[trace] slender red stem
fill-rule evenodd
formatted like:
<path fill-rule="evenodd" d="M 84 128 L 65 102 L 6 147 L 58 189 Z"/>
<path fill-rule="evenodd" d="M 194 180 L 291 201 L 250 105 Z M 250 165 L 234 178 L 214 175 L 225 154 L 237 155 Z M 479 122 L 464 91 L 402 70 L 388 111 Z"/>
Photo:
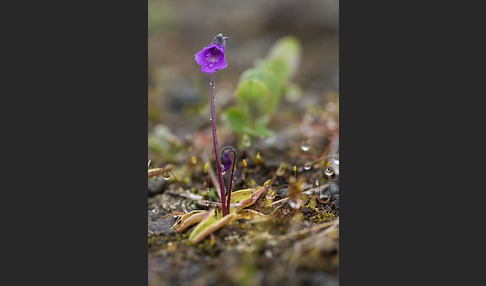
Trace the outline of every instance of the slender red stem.
<path fill-rule="evenodd" d="M 233 160 L 231 168 L 231 173 L 229 185 L 228 190 L 227 207 L 226 205 L 227 211 L 228 214 L 230 210 L 231 198 L 231 194 L 233 186 L 233 178 L 235 170 L 236 158 L 236 152 L 233 148 L 230 148 L 234 150 L 231 151 L 233 155 Z"/>
<path fill-rule="evenodd" d="M 222 175 L 221 165 L 219 155 L 218 144 L 216 132 L 215 108 L 214 101 L 215 101 L 214 96 L 214 85 L 215 73 L 212 73 L 211 76 L 211 119 L 212 127 L 213 143 L 215 155 L 217 171 L 220 185 L 221 200 L 222 206 L 223 216 L 229 215 L 229 209 L 230 208 L 226 209 L 226 194 L 224 182 Z M 229 202 L 228 205 L 229 207 Z"/>

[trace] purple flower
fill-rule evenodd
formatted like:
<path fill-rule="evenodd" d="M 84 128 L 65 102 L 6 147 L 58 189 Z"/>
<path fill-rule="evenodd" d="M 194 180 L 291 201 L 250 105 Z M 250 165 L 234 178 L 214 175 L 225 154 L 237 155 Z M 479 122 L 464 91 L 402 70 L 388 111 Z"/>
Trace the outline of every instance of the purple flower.
<path fill-rule="evenodd" d="M 223 167 L 222 172 L 226 172 L 230 167 L 232 163 L 231 157 L 230 154 L 231 152 L 226 149 L 226 148 L 222 150 L 221 154 L 220 159 L 222 166 Z"/>
<path fill-rule="evenodd" d="M 230 169 L 232 162 L 233 164 L 233 159 L 235 159 L 236 155 L 236 151 L 233 147 L 229 146 L 225 146 L 221 151 L 220 158 L 220 162 L 222 165 L 222 172 L 225 172 Z M 234 156 L 232 160 L 230 153 L 231 155 L 232 152 Z"/>
<path fill-rule="evenodd" d="M 208 46 L 203 48 L 203 50 L 199 52 L 195 55 L 195 59 L 197 63 L 202 66 L 201 70 L 206 73 L 210 74 L 215 72 L 215 71 L 223 69 L 227 67 L 227 63 L 225 59 L 225 40 L 228 39 L 221 34 L 218 34 L 214 39 L 212 44 Z"/>

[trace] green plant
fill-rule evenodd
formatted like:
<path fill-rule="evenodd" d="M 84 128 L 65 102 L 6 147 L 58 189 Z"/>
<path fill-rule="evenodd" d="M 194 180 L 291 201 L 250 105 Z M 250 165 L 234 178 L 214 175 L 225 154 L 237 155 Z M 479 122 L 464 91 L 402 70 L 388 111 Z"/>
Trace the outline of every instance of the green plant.
<path fill-rule="evenodd" d="M 223 213 L 224 209 L 224 205 L 222 203 L 222 211 L 218 209 L 214 208 L 208 211 L 200 210 L 192 211 L 183 215 L 176 221 L 172 227 L 176 233 L 181 232 L 189 226 L 198 223 L 198 225 L 190 232 L 189 241 L 197 243 L 218 229 L 229 223 L 242 218 L 251 219 L 265 217 L 263 214 L 255 210 L 245 208 L 255 203 L 260 196 L 267 188 L 272 180 L 267 180 L 262 186 L 254 189 L 245 189 L 234 192 L 232 197 L 228 199 L 228 206 L 231 206 L 230 213 L 226 215 Z"/>
<path fill-rule="evenodd" d="M 301 45 L 298 39 L 292 36 L 288 36 L 277 40 L 271 48 L 266 58 L 256 63 L 255 66 L 245 71 L 240 77 L 237 89 L 237 106 L 231 108 L 226 111 L 226 117 L 229 124 L 233 130 L 241 135 L 246 134 L 259 137 L 266 137 L 270 136 L 274 133 L 267 128 L 270 122 L 272 114 L 276 108 L 283 93 L 290 89 L 295 90 L 295 86 L 291 84 L 290 80 L 295 74 L 299 65 L 301 50 Z"/>
<path fill-rule="evenodd" d="M 220 157 L 216 131 L 214 95 L 215 73 L 218 70 L 224 69 L 228 66 L 225 57 L 225 50 L 227 37 L 224 37 L 220 32 L 213 40 L 212 44 L 204 48 L 195 55 L 195 59 L 198 64 L 202 66 L 201 69 L 204 73 L 211 74 L 211 80 L 210 84 L 211 94 L 211 120 L 213 140 L 213 144 L 217 170 L 220 186 L 222 209 L 223 216 L 229 215 L 232 183 L 234 168 L 234 163 L 231 172 L 231 180 L 229 184 L 229 189 L 225 190 L 223 175 L 223 171 L 225 171 L 229 168 L 226 163 L 223 167 L 226 168 L 223 170 L 220 162 Z M 234 148 L 230 147 L 233 151 L 234 158 L 233 161 L 236 160 L 236 151 Z M 223 158 L 230 160 L 229 154 L 225 154 L 228 156 Z"/>

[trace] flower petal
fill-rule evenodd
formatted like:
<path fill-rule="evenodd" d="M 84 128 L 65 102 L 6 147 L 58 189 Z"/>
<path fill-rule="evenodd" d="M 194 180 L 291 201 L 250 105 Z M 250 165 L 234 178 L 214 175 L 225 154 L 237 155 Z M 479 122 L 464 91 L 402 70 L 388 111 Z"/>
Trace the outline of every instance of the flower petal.
<path fill-rule="evenodd" d="M 227 63 L 225 59 L 225 51 L 224 46 L 222 47 L 216 44 L 211 44 L 199 52 L 195 55 L 195 59 L 198 64 L 202 66 L 201 70 L 206 73 L 212 73 L 218 70 L 223 69 L 227 67 Z"/>
<path fill-rule="evenodd" d="M 219 70 L 223 69 L 227 67 L 227 63 L 224 57 L 223 56 L 223 60 L 221 61 L 219 66 L 218 69 Z"/>
<path fill-rule="evenodd" d="M 205 47 L 203 50 L 199 52 L 195 55 L 195 59 L 197 63 L 197 64 L 202 65 L 204 65 L 206 62 L 206 55 L 205 57 L 207 49 Z"/>

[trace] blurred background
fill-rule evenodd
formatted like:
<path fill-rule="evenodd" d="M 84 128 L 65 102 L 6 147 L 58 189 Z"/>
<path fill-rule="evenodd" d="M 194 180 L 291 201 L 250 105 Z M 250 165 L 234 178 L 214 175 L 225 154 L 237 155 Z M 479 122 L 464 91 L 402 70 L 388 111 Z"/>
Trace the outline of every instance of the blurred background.
<path fill-rule="evenodd" d="M 338 130 L 339 78 L 339 1 L 335 0 L 294 1 L 288 0 L 245 1 L 229 0 L 202 1 L 198 0 L 174 1 L 148 0 L 148 113 L 149 157 L 156 165 L 160 160 L 171 161 L 168 157 L 160 158 L 164 148 L 170 148 L 171 141 L 185 140 L 199 130 L 204 130 L 210 136 L 209 84 L 211 75 L 202 73 L 193 56 L 204 47 L 211 43 L 215 35 L 221 33 L 229 38 L 226 44 L 226 59 L 229 67 L 216 73 L 216 109 L 218 124 L 218 137 L 224 142 L 227 127 L 220 115 L 226 108 L 235 104 L 235 93 L 240 75 L 247 69 L 253 67 L 258 60 L 264 58 L 273 44 L 280 38 L 287 36 L 294 36 L 299 39 L 302 47 L 300 64 L 297 72 L 291 81 L 301 88 L 296 94 L 282 96 L 281 100 L 269 128 L 278 132 L 279 128 L 298 127 L 296 132 L 302 135 L 297 141 L 304 139 L 312 143 L 312 134 L 303 135 L 302 124 L 325 126 L 314 130 L 320 133 L 322 146 L 326 145 L 329 132 Z M 334 114 L 332 118 L 328 117 L 330 111 Z"/>
<path fill-rule="evenodd" d="M 273 183 L 278 196 L 288 196 L 288 179 L 298 173 L 300 177 L 307 177 L 311 184 L 320 180 L 322 184 L 328 182 L 324 169 L 328 161 L 335 166 L 331 190 L 334 196 L 339 191 L 339 2 L 335 0 L 246 0 L 218 0 L 206 1 L 196 0 L 174 1 L 148 0 L 148 158 L 151 162 L 150 168 L 171 166 L 176 183 L 163 180 L 149 180 L 149 226 L 152 213 L 163 215 L 174 209 L 183 200 L 166 194 L 167 189 L 187 188 L 196 194 L 204 194 L 207 175 L 202 172 L 205 163 L 214 160 L 210 115 L 210 74 L 203 73 L 194 58 L 195 54 L 211 43 L 214 37 L 220 33 L 229 38 L 226 43 L 227 68 L 215 73 L 215 97 L 217 132 L 220 149 L 227 145 L 234 146 L 240 158 L 246 158 L 250 172 L 246 181 L 253 179 L 258 185 L 270 178 L 276 179 Z M 290 263 L 291 259 L 279 254 L 270 259 L 262 253 L 248 258 L 237 253 L 213 258 L 209 264 L 205 255 L 195 255 L 199 262 L 191 259 L 196 248 L 179 248 L 173 254 L 164 254 L 153 247 L 153 256 L 149 256 L 149 285 L 208 285 L 232 281 L 237 285 L 338 285 L 337 274 L 339 255 L 310 257 L 295 251 L 301 262 Z M 298 66 L 284 90 L 267 126 L 273 135 L 260 137 L 252 135 L 251 144 L 242 143 L 242 136 L 231 128 L 226 111 L 239 104 L 237 93 L 241 74 L 262 62 L 278 40 L 288 36 L 295 37 L 300 44 Z M 241 160 L 237 169 L 235 186 L 243 186 Z M 311 271 L 294 271 L 299 263 L 312 264 Z M 230 271 L 210 265 L 229 265 Z M 263 163 L 257 168 L 256 158 L 261 156 Z M 280 245 L 282 253 L 288 248 L 293 251 L 291 246 Z M 274 284 L 259 284 L 259 281 L 278 281 Z M 333 202 L 335 208 L 339 209 L 337 196 Z M 219 241 L 217 245 L 224 247 L 225 243 Z"/>

